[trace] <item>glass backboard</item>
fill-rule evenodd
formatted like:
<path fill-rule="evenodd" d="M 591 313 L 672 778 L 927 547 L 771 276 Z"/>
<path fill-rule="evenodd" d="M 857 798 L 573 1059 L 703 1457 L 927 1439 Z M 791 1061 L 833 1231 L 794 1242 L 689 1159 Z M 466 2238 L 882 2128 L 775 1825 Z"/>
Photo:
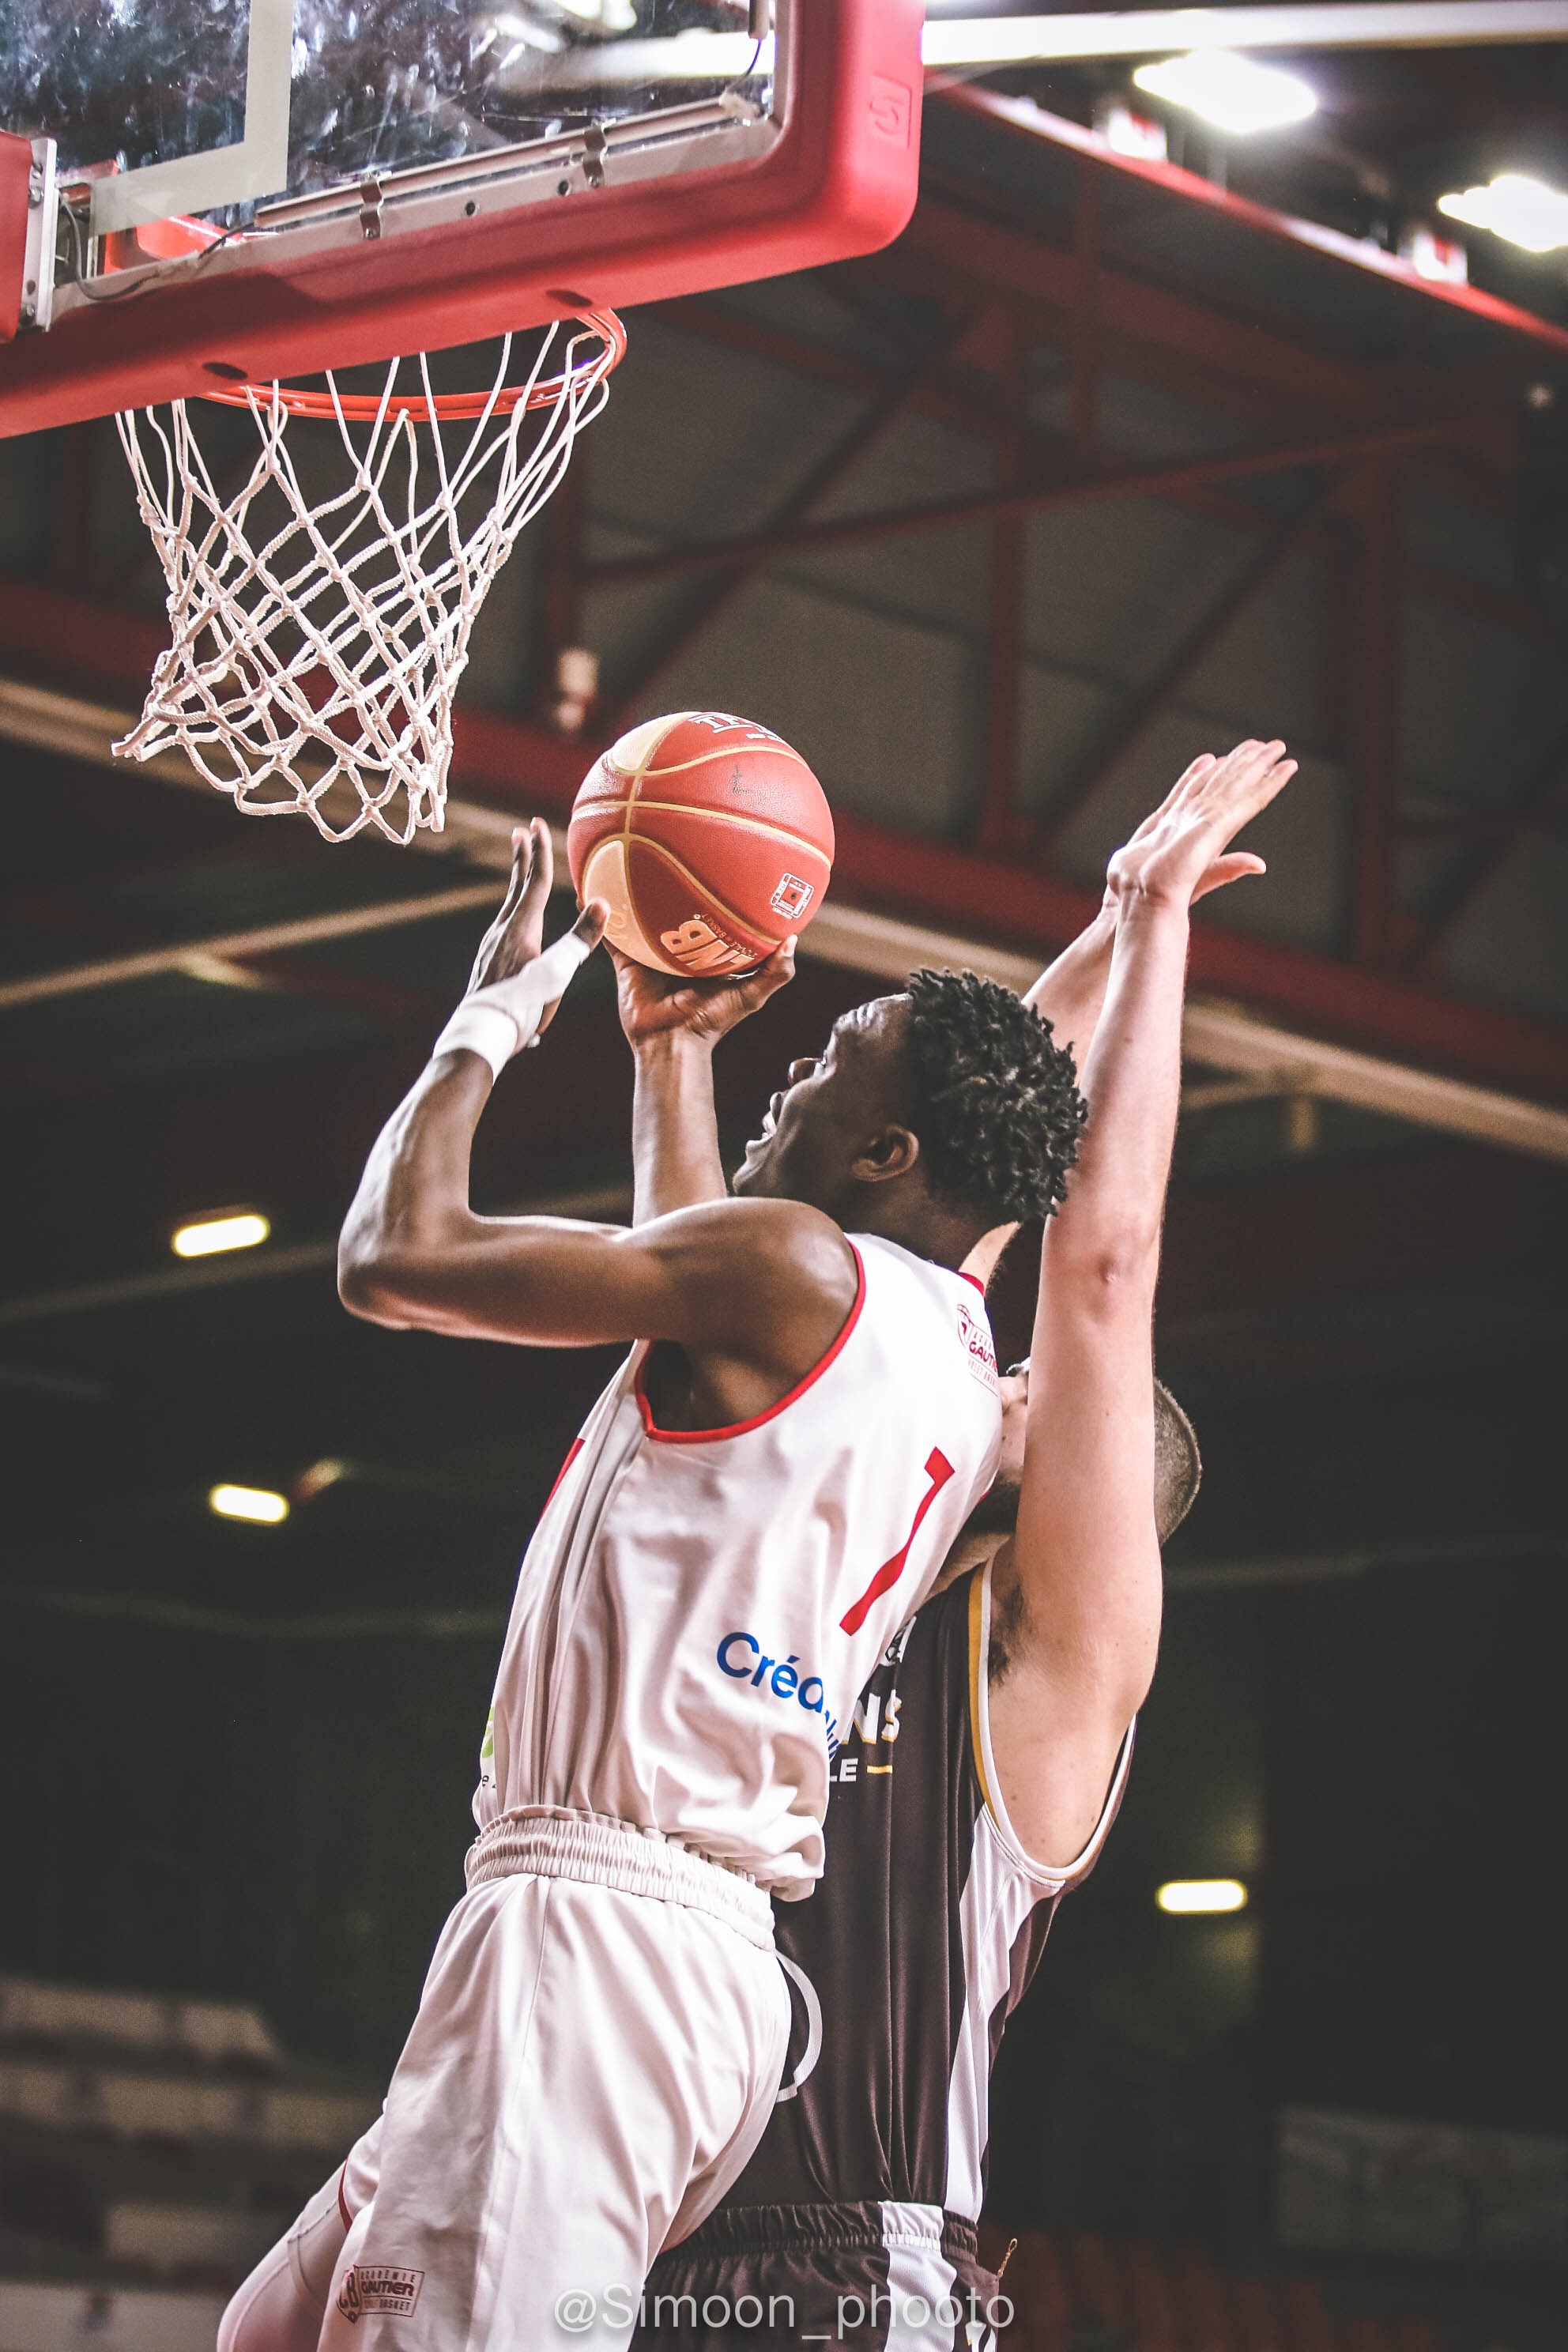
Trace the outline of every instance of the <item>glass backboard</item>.
<path fill-rule="evenodd" d="M 750 31 L 748 6 L 691 0 L 514 0 L 502 7 L 468 0 L 80 0 L 68 15 L 52 0 L 10 0 L 0 54 L 0 128 L 54 138 L 62 185 L 79 171 L 94 172 L 91 227 L 99 235 L 185 214 L 227 227 L 251 224 L 268 198 L 319 196 L 422 166 L 525 164 L 517 150 L 552 146 L 598 124 L 617 152 L 769 121 L 773 114 L 774 40 L 771 30 Z M 700 151 L 683 158 L 684 168 L 702 168 Z"/>

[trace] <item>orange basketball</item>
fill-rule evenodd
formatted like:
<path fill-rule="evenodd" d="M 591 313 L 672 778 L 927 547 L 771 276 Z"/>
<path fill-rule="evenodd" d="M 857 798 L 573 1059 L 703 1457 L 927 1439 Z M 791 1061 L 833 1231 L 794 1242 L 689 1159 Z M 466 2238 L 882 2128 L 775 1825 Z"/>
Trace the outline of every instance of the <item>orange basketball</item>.
<path fill-rule="evenodd" d="M 752 968 L 813 919 L 827 888 L 834 850 L 833 821 L 821 785 L 797 752 L 767 728 L 724 713 L 691 710 L 651 719 L 629 730 L 595 763 L 577 793 L 568 830 L 569 867 L 580 903 L 597 898 L 609 905 L 608 940 L 635 961 L 676 976 L 711 977 Z"/>

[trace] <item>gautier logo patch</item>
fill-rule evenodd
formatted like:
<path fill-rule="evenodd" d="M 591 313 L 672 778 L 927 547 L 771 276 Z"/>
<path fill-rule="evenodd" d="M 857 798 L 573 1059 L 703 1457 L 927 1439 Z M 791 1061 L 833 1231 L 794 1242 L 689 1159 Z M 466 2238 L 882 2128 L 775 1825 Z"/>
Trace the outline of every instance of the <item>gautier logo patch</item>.
<path fill-rule="evenodd" d="M 411 2316 L 416 2306 L 425 2276 L 424 2271 L 382 2264 L 359 2264 L 349 2269 L 337 2300 L 337 2307 L 352 2326 L 365 2315 L 377 2315 Z"/>
<path fill-rule="evenodd" d="M 983 1315 L 975 1316 L 962 1299 L 957 1306 L 958 1334 L 971 1375 L 995 1394 L 999 1389 L 998 1375 L 988 1323 Z"/>

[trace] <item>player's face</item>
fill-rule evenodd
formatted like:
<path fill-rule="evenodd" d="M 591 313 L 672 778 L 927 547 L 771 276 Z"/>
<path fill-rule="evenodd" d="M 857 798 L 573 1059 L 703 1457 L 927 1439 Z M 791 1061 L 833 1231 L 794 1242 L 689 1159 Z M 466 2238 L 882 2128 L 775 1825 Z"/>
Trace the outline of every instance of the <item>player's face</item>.
<path fill-rule="evenodd" d="M 844 1015 L 836 1024 L 822 1055 L 791 1064 L 785 1087 L 773 1096 L 759 1135 L 749 1143 L 732 1182 L 737 1194 L 803 1201 L 841 1219 L 855 1197 L 854 1164 L 904 1118 L 903 1033 L 909 1000 L 901 995 L 874 1000 Z"/>

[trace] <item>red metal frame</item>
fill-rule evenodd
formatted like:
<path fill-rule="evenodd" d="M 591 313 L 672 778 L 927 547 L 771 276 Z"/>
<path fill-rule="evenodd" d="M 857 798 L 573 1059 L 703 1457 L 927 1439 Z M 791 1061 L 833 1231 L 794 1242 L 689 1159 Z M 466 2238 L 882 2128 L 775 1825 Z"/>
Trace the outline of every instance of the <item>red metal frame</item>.
<path fill-rule="evenodd" d="M 1023 136 L 1076 151 L 1087 163 L 1154 184 L 1283 242 L 1311 248 L 1342 263 L 1528 337 L 1557 352 L 1568 351 L 1568 329 L 1468 284 L 1456 285 L 1420 277 L 1405 259 L 1321 225 L 1291 215 L 1231 192 L 1181 166 L 1127 155 L 1110 148 L 1098 135 L 1027 100 L 1015 100 L 972 87 L 943 91 L 944 100 Z"/>
<path fill-rule="evenodd" d="M 132 301 L 60 317 L 48 333 L 25 336 L 0 355 L 0 433 L 19 434 L 200 392 L 213 381 L 208 369 L 267 379 L 385 360 L 403 351 L 450 347 L 590 309 L 617 308 L 802 269 L 872 250 L 900 234 L 916 201 L 921 84 L 919 0 L 800 0 L 788 119 L 766 157 L 700 175 L 603 189 L 583 203 L 479 215 L 460 225 L 319 255 L 289 268 L 286 239 L 259 241 L 256 267 L 154 286 Z"/>
<path fill-rule="evenodd" d="M 31 142 L 15 134 L 0 131 L 0 344 L 9 344 L 18 333 L 24 286 L 32 155 Z"/>

